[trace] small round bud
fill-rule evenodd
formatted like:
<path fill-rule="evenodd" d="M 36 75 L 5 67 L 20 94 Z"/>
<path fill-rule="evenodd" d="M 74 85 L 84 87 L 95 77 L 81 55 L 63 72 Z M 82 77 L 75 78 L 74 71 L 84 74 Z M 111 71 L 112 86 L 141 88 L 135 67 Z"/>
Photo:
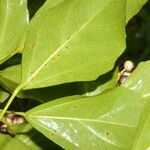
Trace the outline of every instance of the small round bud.
<path fill-rule="evenodd" d="M 0 133 L 7 133 L 7 129 L 5 128 L 0 128 Z"/>
<path fill-rule="evenodd" d="M 11 125 L 13 124 L 13 120 L 15 115 L 13 114 L 6 114 L 5 117 L 6 122 Z"/>
<path fill-rule="evenodd" d="M 21 116 L 14 114 L 7 114 L 6 116 L 5 114 L 5 119 L 8 124 L 11 125 L 16 124 L 20 124 L 24 122 L 24 118 Z"/>
<path fill-rule="evenodd" d="M 13 120 L 13 124 L 22 124 L 24 122 L 24 118 L 20 116 L 16 116 Z"/>
<path fill-rule="evenodd" d="M 13 124 L 17 124 L 17 119 L 15 119 L 17 118 L 13 119 Z"/>
<path fill-rule="evenodd" d="M 124 65 L 124 69 L 128 72 L 131 72 L 132 71 L 134 67 L 134 63 L 132 61 L 128 60 L 129 61 L 125 61 Z"/>
<path fill-rule="evenodd" d="M 5 118 L 9 118 L 13 120 L 13 119 L 15 116 L 15 114 L 7 114 L 6 113 Z"/>
<path fill-rule="evenodd" d="M 6 134 L 8 132 L 7 129 L 8 131 L 8 126 L 6 124 L 2 124 L 0 127 L 0 133 L 2 133 Z"/>
<path fill-rule="evenodd" d="M 6 122 L 10 125 L 12 125 L 13 122 L 11 118 L 7 117 L 5 117 Z"/>
<path fill-rule="evenodd" d="M 120 84 L 122 84 L 127 80 L 128 76 L 122 75 L 124 76 L 121 76 L 118 82 Z"/>
<path fill-rule="evenodd" d="M 9 127 L 5 124 L 2 124 L 1 127 L 3 128 L 7 128 Z"/>
<path fill-rule="evenodd" d="M 21 117 L 17 119 L 17 124 L 21 124 L 24 123 L 24 118 Z"/>

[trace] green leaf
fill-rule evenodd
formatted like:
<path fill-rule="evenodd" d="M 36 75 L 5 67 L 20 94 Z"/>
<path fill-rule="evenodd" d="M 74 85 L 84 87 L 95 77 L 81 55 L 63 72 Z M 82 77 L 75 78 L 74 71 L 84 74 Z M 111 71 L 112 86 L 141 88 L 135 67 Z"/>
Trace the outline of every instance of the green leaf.
<path fill-rule="evenodd" d="M 138 123 L 143 106 L 142 98 L 138 95 L 129 90 L 122 87 L 119 87 L 104 93 L 98 96 L 85 98 L 81 98 L 71 97 L 61 99 L 57 101 L 53 101 L 34 108 L 26 113 L 25 117 L 29 122 L 32 126 L 49 138 L 61 146 L 65 149 L 78 150 L 93 150 L 101 148 L 103 150 L 130 150 Z"/>
<path fill-rule="evenodd" d="M 150 74 L 150 61 L 145 61 L 147 62 L 141 62 L 139 65 L 132 74 L 129 78 L 122 86 L 123 86 L 129 89 L 135 93 L 140 93 L 141 96 L 145 99 L 147 103 L 145 104 L 145 108 L 142 114 L 140 122 L 138 126 L 138 129 L 135 135 L 135 138 L 133 144 L 132 150 L 149 150 L 150 146 L 150 126 L 149 128 L 150 120 L 150 114 L 149 107 L 150 109 L 150 104 L 148 104 L 148 103 L 150 96 L 150 86 L 149 84 L 150 80 L 148 75 Z"/>
<path fill-rule="evenodd" d="M 52 87 L 43 88 L 39 89 L 23 91 L 20 91 L 17 95 L 17 97 L 22 98 L 26 98 L 40 101 L 42 103 L 46 102 L 44 101 L 49 101 L 54 99 L 66 96 L 81 94 L 83 93 L 85 89 L 82 88 L 83 84 L 78 83 L 76 84 L 66 84 L 58 86 Z M 2 86 L 11 93 L 13 93 L 13 92 L 18 85 L 20 84 L 21 80 L 21 65 L 14 65 L 16 66 L 12 66 L 0 71 L 0 85 Z"/>
<path fill-rule="evenodd" d="M 148 0 L 127 0 L 127 11 L 126 9 L 127 13 L 127 18 L 126 19 L 128 23 L 129 19 L 132 19 L 130 18 L 139 12 L 139 11 L 142 7 Z"/>
<path fill-rule="evenodd" d="M 44 88 L 35 89 L 24 91 L 20 91 L 18 95 L 17 93 L 17 97 L 24 98 L 28 98 L 37 100 L 43 103 L 43 102 L 62 97 L 66 96 L 84 94 L 87 96 L 90 96 L 97 95 L 108 89 L 114 88 L 116 86 L 117 74 L 118 73 L 117 70 L 113 73 L 114 72 L 112 71 L 105 75 L 100 76 L 96 81 L 86 82 L 79 83 L 65 84 L 57 86 Z M 2 86 L 10 92 L 13 93 L 13 92 L 18 85 L 20 84 L 21 80 L 21 65 L 14 65 L 16 66 L 12 66 L 0 71 L 0 85 Z M 109 80 L 107 83 L 106 80 Z M 105 83 L 102 82 L 106 81 L 105 82 Z"/>
<path fill-rule="evenodd" d="M 3 103 L 6 99 L 7 101 L 8 96 L 9 98 L 9 93 L 8 93 L 4 91 L 0 91 L 0 103 Z"/>
<path fill-rule="evenodd" d="M 139 65 L 132 74 L 129 78 L 122 86 L 123 86 L 130 89 L 131 90 L 135 92 L 137 92 L 141 94 L 144 98 L 146 98 L 150 97 L 150 79 L 149 77 L 150 71 L 149 67 L 150 69 L 150 61 L 145 61 L 147 62 L 141 62 Z"/>
<path fill-rule="evenodd" d="M 1 0 L 0 3 L 0 64 L 7 60 L 9 58 L 13 55 L 19 51 L 20 51 L 18 47 L 18 42 L 20 42 L 20 37 L 21 37 L 23 32 L 27 26 L 28 22 L 28 16 L 27 5 L 27 1 L 25 0 Z"/>
<path fill-rule="evenodd" d="M 29 147 L 33 150 L 46 150 L 50 149 L 55 150 L 61 150 L 61 148 L 55 144 L 36 130 L 28 123 L 23 123 L 25 124 L 18 125 L 14 125 L 10 126 L 10 128 L 9 129 L 15 133 L 15 139 L 16 139 L 21 142 L 28 146 Z"/>
<path fill-rule="evenodd" d="M 16 66 L 9 67 L 5 69 L 0 71 L 0 85 L 1 85 L 6 89 L 12 93 L 16 88 L 19 84 L 21 80 L 21 65 L 14 65 Z"/>
<path fill-rule="evenodd" d="M 0 134 L 0 144 L 1 150 L 16 150 L 14 149 L 20 150 L 18 149 L 23 150 L 31 150 L 31 148 L 30 148 L 21 142 L 17 140 L 16 139 L 11 137 L 7 135 Z"/>
<path fill-rule="evenodd" d="M 120 1 L 116 0 L 96 0 L 91 3 L 91 0 L 75 0 L 77 1 L 69 0 L 65 0 L 57 5 L 55 4 L 52 8 L 52 3 L 49 7 L 44 6 L 48 9 L 42 9 L 32 20 L 29 26 L 29 29 L 25 46 L 23 53 L 23 65 L 22 70 L 23 82 L 25 82 L 24 89 L 28 89 L 37 88 L 55 85 L 69 82 L 82 81 L 94 80 L 100 75 L 105 73 L 109 71 L 113 68 L 115 61 L 125 48 L 125 40 L 126 8 L 126 1 L 124 0 Z M 49 3 L 44 4 L 49 6 Z M 112 56 L 109 59 L 108 56 Z"/>
<path fill-rule="evenodd" d="M 140 95 L 145 99 L 147 103 L 145 104 L 145 108 L 142 114 L 142 116 L 140 120 L 140 122 L 138 126 L 138 130 L 136 131 L 135 138 L 133 143 L 132 150 L 149 150 L 150 146 L 150 125 L 149 127 L 150 121 L 150 114 L 149 107 L 150 109 L 150 104 L 148 104 L 148 103 L 150 96 L 150 86 L 149 84 L 150 80 L 148 75 L 150 74 L 150 69 L 149 71 L 150 65 L 150 61 L 145 61 L 147 62 L 141 62 L 138 66 L 134 71 L 127 81 L 121 86 L 123 86 L 131 90 L 135 93 L 140 93 Z"/>
<path fill-rule="evenodd" d="M 150 148 L 150 108 L 149 110 L 150 106 L 150 103 L 146 103 L 146 106 L 142 114 L 142 116 L 139 124 L 138 129 L 136 133 L 135 138 L 133 145 L 132 150 L 149 150 Z"/>

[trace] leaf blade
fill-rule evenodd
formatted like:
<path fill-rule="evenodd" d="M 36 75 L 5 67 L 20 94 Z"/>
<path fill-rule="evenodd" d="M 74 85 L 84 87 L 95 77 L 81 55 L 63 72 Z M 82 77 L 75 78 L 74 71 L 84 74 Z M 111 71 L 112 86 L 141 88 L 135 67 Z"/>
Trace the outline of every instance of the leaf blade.
<path fill-rule="evenodd" d="M 67 100 L 66 98 L 56 101 L 50 102 L 46 104 L 42 105 L 31 110 L 26 113 L 26 119 L 38 130 L 50 139 L 54 141 L 61 146 L 66 149 L 85 149 L 94 150 L 99 148 L 103 149 L 122 150 L 126 150 L 131 148 L 132 143 L 135 131 L 138 124 L 139 117 L 141 113 L 143 105 L 142 106 L 142 101 L 139 95 L 135 95 L 132 91 L 121 88 L 117 88 L 99 96 L 81 99 L 73 100 L 69 97 Z M 121 93 L 121 96 L 117 97 L 117 93 Z M 125 138 L 130 136 L 130 139 Z M 135 113 L 137 114 L 135 118 Z"/>
<path fill-rule="evenodd" d="M 0 103 L 3 103 L 6 99 L 7 101 L 8 96 L 9 98 L 9 93 L 8 93 L 4 91 L 0 91 Z"/>
<path fill-rule="evenodd" d="M 23 88 L 26 89 L 35 88 L 49 86 L 59 84 L 66 82 L 82 81 L 93 80 L 101 74 L 105 73 L 113 68 L 113 63 L 116 57 L 121 54 L 122 50 L 125 46 L 125 34 L 124 30 L 125 24 L 125 11 L 121 13 L 121 10 L 125 10 L 125 1 L 119 2 L 115 0 L 97 1 L 93 2 L 91 8 L 91 1 L 85 3 L 85 1 L 75 1 L 67 0 L 69 1 L 64 1 L 56 7 L 45 10 L 46 19 L 44 20 L 44 15 L 37 15 L 33 20 L 29 28 L 29 33 L 23 56 L 23 81 L 28 80 L 28 84 Z M 106 57 L 106 55 L 110 55 L 111 51 L 115 51 L 114 52 L 109 61 Z M 114 10 L 113 18 L 110 14 L 110 8 Z M 47 29 L 45 25 L 51 24 L 51 30 Z M 117 21 L 114 20 L 114 16 L 121 18 Z M 60 19 L 59 20 L 55 19 L 54 20 L 54 16 L 58 17 L 59 15 Z M 110 21 L 110 25 L 106 24 L 108 19 Z M 103 58 L 101 62 L 99 59 L 99 56 Z M 74 6 L 78 10 L 74 11 Z M 114 35 L 115 33 L 115 38 L 110 38 Z M 51 39 L 51 45 L 48 43 Z M 83 16 L 82 12 L 86 11 Z M 77 14 L 79 10 L 81 14 Z M 81 22 L 76 18 L 80 18 Z M 109 29 L 111 34 L 108 34 Z M 40 39 L 45 36 L 45 39 Z M 62 36 L 59 37 L 58 33 Z M 90 10 L 91 14 L 88 14 Z M 45 50 L 41 51 L 41 48 Z M 45 22 L 42 24 L 43 20 Z M 57 31 L 62 31 L 60 33 Z M 94 60 L 91 58 L 95 58 Z M 49 72 L 46 70 L 50 70 Z"/>
<path fill-rule="evenodd" d="M 1 0 L 0 5 L 0 26 L 0 63 L 2 63 L 13 55 L 19 51 L 20 51 L 17 47 L 22 33 L 27 26 L 28 22 L 28 16 L 27 5 L 27 1 L 25 0 L 13 0 L 15 1 L 7 0 Z"/>
<path fill-rule="evenodd" d="M 18 148 L 16 149 L 27 150 L 31 150 L 31 148 L 30 148 L 21 142 L 17 140 L 16 139 L 9 136 L 8 135 L 0 134 L 0 140 L 1 138 L 0 143 L 0 145 L 2 150 L 10 150 L 15 149 Z"/>

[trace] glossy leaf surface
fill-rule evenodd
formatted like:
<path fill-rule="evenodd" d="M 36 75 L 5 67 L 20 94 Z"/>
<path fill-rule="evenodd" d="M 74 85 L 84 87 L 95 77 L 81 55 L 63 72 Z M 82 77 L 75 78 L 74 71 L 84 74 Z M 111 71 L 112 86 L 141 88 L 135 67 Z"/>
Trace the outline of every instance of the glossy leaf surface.
<path fill-rule="evenodd" d="M 135 94 L 131 91 L 124 88 L 117 88 L 104 93 L 98 96 L 88 98 L 74 99 L 76 97 L 70 97 L 47 103 L 33 109 L 26 113 L 26 118 L 29 122 L 34 127 L 50 139 L 60 145 L 65 149 L 78 150 L 76 149 L 84 150 L 82 149 L 91 150 L 96 150 L 100 148 L 103 150 L 130 150 L 133 140 L 136 129 L 143 106 L 143 102 L 140 96 Z"/>
<path fill-rule="evenodd" d="M 20 51 L 17 46 L 20 41 L 20 38 L 22 33 L 25 29 L 27 27 L 28 21 L 27 0 L 1 0 L 0 3 L 0 64 L 2 63 L 13 55 L 17 52 Z"/>
<path fill-rule="evenodd" d="M 123 85 L 125 87 L 130 89 L 131 90 L 135 92 L 139 92 L 144 98 L 148 98 L 150 95 L 150 76 L 149 78 L 150 72 L 150 61 L 145 61 L 147 62 L 143 62 L 139 64 L 139 65 L 129 78 Z"/>
<path fill-rule="evenodd" d="M 9 67 L 5 69 L 0 71 L 0 84 L 5 88 L 12 93 L 19 84 L 21 80 L 21 66 L 19 65 L 14 65 L 16 66 Z"/>

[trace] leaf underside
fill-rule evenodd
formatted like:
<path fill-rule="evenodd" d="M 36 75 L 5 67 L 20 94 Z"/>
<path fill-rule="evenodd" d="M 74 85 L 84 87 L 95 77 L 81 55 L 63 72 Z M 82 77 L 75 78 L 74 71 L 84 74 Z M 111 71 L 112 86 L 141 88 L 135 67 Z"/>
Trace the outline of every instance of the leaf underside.
<path fill-rule="evenodd" d="M 113 68 L 116 58 L 121 54 L 125 47 L 125 27 L 126 21 L 125 0 L 106 0 L 102 1 L 98 0 L 91 2 L 91 0 L 75 0 L 77 1 L 69 0 L 65 0 L 52 8 L 51 4 L 50 7 L 46 6 L 46 10 L 44 10 L 37 14 L 33 19 L 30 24 L 26 42 L 23 54 L 22 75 L 22 81 L 28 81 L 24 88 L 25 89 L 29 89 L 50 86 L 70 82 L 81 81 L 94 80 L 100 75 L 105 73 L 109 71 Z M 109 58 L 106 56 L 110 56 Z"/>
<path fill-rule="evenodd" d="M 101 147 L 101 149 L 121 150 L 130 150 L 133 140 L 136 129 L 143 106 L 142 100 L 140 96 L 135 94 L 131 91 L 121 87 L 110 91 L 111 92 L 106 92 L 101 95 L 93 97 L 87 98 L 83 98 L 79 99 L 79 96 L 75 101 L 75 97 L 64 98 L 57 101 L 50 102 L 37 107 L 33 109 L 26 113 L 26 119 L 38 130 L 50 139 L 52 140 L 66 149 L 73 149 L 71 150 L 79 149 L 96 150 Z"/>
<path fill-rule="evenodd" d="M 20 38 L 22 38 L 22 34 L 26 27 L 27 27 L 28 21 L 27 0 L 1 0 L 0 3 L 0 64 L 7 60 L 9 58 L 16 53 L 20 51 L 19 43 L 20 41 L 21 43 Z"/>

